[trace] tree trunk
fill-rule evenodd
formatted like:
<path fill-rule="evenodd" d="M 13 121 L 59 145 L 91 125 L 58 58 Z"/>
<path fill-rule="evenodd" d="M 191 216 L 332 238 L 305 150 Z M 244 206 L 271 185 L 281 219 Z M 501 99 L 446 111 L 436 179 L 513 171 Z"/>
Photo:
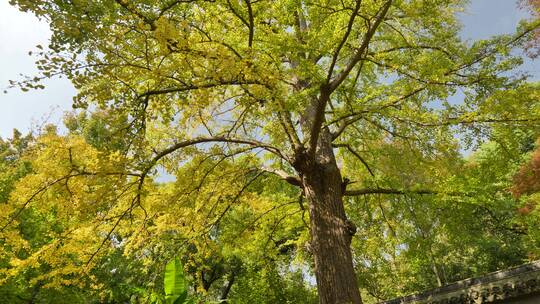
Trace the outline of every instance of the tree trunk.
<path fill-rule="evenodd" d="M 351 248 L 351 240 L 357 228 L 346 218 L 342 197 L 344 189 L 340 172 L 335 159 L 331 144 L 330 134 L 328 130 L 323 130 L 314 158 L 306 156 L 299 160 L 297 169 L 300 173 L 306 198 L 309 204 L 311 231 L 311 240 L 310 247 L 314 258 L 319 300 L 320 304 L 338 304 L 349 303 L 358 304 L 362 303 L 353 266 Z"/>

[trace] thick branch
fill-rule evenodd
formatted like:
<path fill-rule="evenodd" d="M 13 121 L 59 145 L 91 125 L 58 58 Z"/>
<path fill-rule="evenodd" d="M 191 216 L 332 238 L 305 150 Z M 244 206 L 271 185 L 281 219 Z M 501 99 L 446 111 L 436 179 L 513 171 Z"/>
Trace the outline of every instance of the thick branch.
<path fill-rule="evenodd" d="M 408 191 L 403 190 L 384 188 L 363 188 L 365 189 L 349 190 L 345 191 L 344 196 L 357 196 L 375 194 L 391 194 L 400 195 L 413 194 L 430 195 L 434 195 L 439 193 L 431 190 L 406 190 Z"/>
<path fill-rule="evenodd" d="M 160 11 L 159 16 L 160 16 L 164 15 L 167 11 L 171 9 L 177 5 L 182 3 L 186 4 L 187 3 L 192 3 L 196 1 L 197 0 L 174 0 L 164 6 Z"/>
<path fill-rule="evenodd" d="M 254 35 L 254 19 L 253 12 L 250 0 L 245 0 L 247 7 L 248 11 L 249 31 L 248 46 L 251 47 L 252 47 Z"/>
<path fill-rule="evenodd" d="M 312 154 L 315 152 L 319 135 L 324 121 L 324 111 L 331 95 L 347 77 L 351 71 L 356 65 L 366 54 L 370 42 L 380 24 L 384 19 L 392 3 L 392 0 L 388 0 L 381 9 L 377 15 L 374 24 L 369 28 L 364 37 L 360 47 L 341 73 L 334 79 L 321 85 L 319 97 L 315 100 L 314 110 L 312 122 L 310 128 L 309 146 L 308 154 Z"/>
<path fill-rule="evenodd" d="M 232 138 L 216 136 L 217 137 L 201 137 L 188 140 L 177 143 L 162 151 L 156 154 L 156 155 L 151 161 L 149 167 L 153 167 L 159 160 L 168 155 L 182 148 L 199 144 L 204 143 L 218 142 L 227 143 L 232 143 L 248 145 L 259 148 L 263 149 L 274 154 L 283 159 L 288 160 L 281 152 L 278 148 L 274 147 L 262 142 L 254 140 Z"/>
<path fill-rule="evenodd" d="M 295 151 L 302 149 L 302 144 L 294 127 L 294 125 L 291 119 L 290 112 L 287 111 L 284 105 L 281 102 L 280 104 L 279 104 L 281 108 L 278 112 L 279 117 L 279 121 L 291 144 Z"/>
<path fill-rule="evenodd" d="M 253 40 L 254 34 L 254 19 L 253 12 L 250 0 L 245 0 L 247 6 L 248 14 L 248 20 L 245 19 L 240 13 L 235 10 L 230 0 L 227 0 L 228 5 L 231 10 L 232 13 L 247 27 L 249 31 L 248 44 L 249 47 L 252 47 Z"/>
<path fill-rule="evenodd" d="M 508 123 L 508 124 L 515 123 L 525 123 L 523 124 L 532 123 L 536 123 L 540 121 L 540 117 L 533 117 L 529 118 L 497 118 L 465 119 L 463 120 L 459 118 L 449 118 L 446 120 L 438 122 L 430 123 L 419 122 L 415 121 L 396 118 L 403 122 L 416 125 L 422 127 L 439 127 L 455 125 L 464 125 L 485 124 Z"/>
<path fill-rule="evenodd" d="M 266 167 L 262 167 L 263 171 L 271 173 L 278 176 L 290 184 L 296 186 L 302 186 L 302 184 L 300 178 L 296 176 L 290 175 L 286 172 L 282 170 Z"/>
<path fill-rule="evenodd" d="M 411 190 L 404 190 L 388 188 L 363 188 L 365 189 L 350 190 L 344 191 L 344 196 L 356 196 L 376 194 L 406 195 L 412 194 L 423 195 L 435 195 L 442 194 L 440 195 L 459 196 L 471 196 L 471 194 L 463 192 L 442 192 L 434 190 L 425 189 Z"/>
<path fill-rule="evenodd" d="M 324 120 L 324 112 L 329 99 L 330 99 L 331 90 L 329 89 L 328 85 L 321 85 L 321 92 L 319 97 L 315 99 L 315 108 L 313 114 L 313 119 L 310 127 L 309 146 L 308 150 L 308 154 L 312 155 L 316 150 L 317 143 L 318 139 Z"/>
<path fill-rule="evenodd" d="M 222 81 L 215 83 L 210 83 L 195 85 L 188 85 L 180 87 L 174 87 L 161 89 L 151 90 L 148 91 L 139 95 L 138 98 L 141 98 L 149 96 L 167 94 L 171 93 L 184 92 L 192 90 L 211 88 L 228 85 L 242 85 L 257 84 L 261 84 L 256 81 L 244 81 L 232 80 L 230 81 Z"/>

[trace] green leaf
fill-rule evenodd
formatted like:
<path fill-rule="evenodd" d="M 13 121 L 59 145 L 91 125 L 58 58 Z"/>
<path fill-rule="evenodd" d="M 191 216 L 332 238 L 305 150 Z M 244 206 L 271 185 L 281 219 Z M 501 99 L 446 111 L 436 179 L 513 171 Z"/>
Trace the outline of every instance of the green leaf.
<path fill-rule="evenodd" d="M 196 302 L 195 303 L 195 298 L 191 298 L 187 299 L 184 303 L 185 304 L 195 304 Z"/>
<path fill-rule="evenodd" d="M 166 265 L 164 280 L 165 300 L 167 304 L 180 304 L 184 303 L 187 297 L 187 282 L 183 271 L 183 267 L 177 256 Z"/>

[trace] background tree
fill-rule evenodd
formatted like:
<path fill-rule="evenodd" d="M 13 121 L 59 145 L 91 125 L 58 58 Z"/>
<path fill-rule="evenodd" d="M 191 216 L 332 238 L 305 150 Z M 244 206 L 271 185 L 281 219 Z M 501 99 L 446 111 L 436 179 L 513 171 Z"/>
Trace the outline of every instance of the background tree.
<path fill-rule="evenodd" d="M 304 228 L 296 198 L 284 202 L 287 190 L 272 198 L 273 191 L 279 190 L 280 182 L 273 176 L 253 181 L 240 202 L 238 195 L 244 185 L 244 161 L 236 165 L 227 160 L 231 157 L 216 150 L 212 155 L 196 158 L 178 176 L 185 174 L 186 179 L 157 184 L 150 188 L 144 207 L 147 214 L 153 214 L 151 219 L 144 216 L 142 210 L 132 210 L 124 225 L 114 226 L 117 211 L 124 212 L 125 204 L 115 211 L 111 202 L 121 204 L 132 203 L 124 198 L 138 180 L 126 181 L 118 168 L 127 163 L 119 163 L 120 152 L 128 144 L 116 119 L 103 112 L 90 114 L 68 115 L 65 120 L 69 134 L 59 136 L 53 126 L 35 139 L 32 148 L 19 152 L 29 170 L 24 178 L 12 181 L 3 206 L 11 214 L 32 196 L 32 204 L 26 206 L 3 230 L 3 259 L 0 269 L 5 277 L 1 286 L 2 297 L 14 303 L 49 302 L 58 299 L 71 303 L 132 302 L 139 303 L 161 303 L 163 266 L 174 255 L 184 256 L 193 286 L 192 294 L 201 301 L 217 301 L 272 303 L 279 302 L 314 303 L 313 287 L 308 286 L 300 269 L 290 269 L 294 258 L 293 242 Z M 214 225 L 205 217 L 213 212 L 222 214 L 219 225 Z M 6 144 L 6 159 L 17 165 L 11 145 Z M 214 198 L 216 187 L 228 188 L 219 199 Z M 222 184 L 221 178 L 239 179 L 237 184 Z M 146 221 L 147 229 L 141 230 L 138 224 Z M 194 219 L 186 219 L 195 213 L 194 207 L 199 214 Z M 200 175 L 192 174 L 194 168 L 199 168 Z M 111 232 L 105 245 L 102 238 Z M 268 198 L 256 198 L 267 192 Z M 99 250 L 100 256 L 93 256 Z"/>
<path fill-rule="evenodd" d="M 457 196 L 434 196 L 407 195 L 396 197 L 385 195 L 364 198 L 357 201 L 351 214 L 358 215 L 359 219 L 353 218 L 362 231 L 353 243 L 353 251 L 359 253 L 356 258 L 358 269 L 359 280 L 366 289 L 365 300 L 374 302 L 406 295 L 523 263 L 530 259 L 537 259 L 538 225 L 538 214 L 527 199 L 517 201 L 510 190 L 516 182 L 516 172 L 522 171 L 521 166 L 526 163 L 532 148 L 531 139 L 539 134 L 538 128 L 506 128 L 500 126 L 492 130 L 491 139 L 466 158 L 461 157 L 446 159 L 453 163 L 446 168 L 451 170 L 445 174 L 446 189 L 456 189 L 469 195 Z M 407 162 L 413 165 L 406 167 L 401 163 L 395 164 L 396 168 L 407 168 L 407 173 L 415 169 L 413 176 L 419 178 L 424 176 L 410 155 Z M 441 159 L 438 163 L 439 171 L 444 163 Z"/>
<path fill-rule="evenodd" d="M 536 30 L 532 38 L 527 45 L 526 49 L 531 57 L 535 58 L 538 56 L 540 49 L 540 31 Z M 540 1 L 536 0 L 520 0 L 520 6 L 528 10 L 534 18 L 538 19 L 540 16 Z"/>
<path fill-rule="evenodd" d="M 57 263 L 40 256 L 45 252 L 59 253 L 59 258 L 65 258 L 65 253 L 58 250 L 66 239 L 60 238 L 69 231 L 70 222 L 63 219 L 58 209 L 59 204 L 50 209 L 31 205 L 17 211 L 17 220 L 13 219 L 9 231 L 4 229 L 1 241 L 2 258 L 1 263 L 2 282 L 0 288 L 0 299 L 12 303 L 33 303 L 42 302 L 73 303 L 91 303 L 103 299 L 123 302 L 128 301 L 137 288 L 142 285 L 137 278 L 140 274 L 137 270 L 138 264 L 136 260 L 126 259 L 118 248 L 111 250 L 100 259 L 100 269 L 95 269 L 91 275 L 96 279 L 92 282 L 102 287 L 103 291 L 81 288 L 81 284 L 65 284 L 69 279 L 73 279 L 73 273 L 66 269 L 60 270 Z M 24 136 L 15 130 L 12 138 L 0 141 L 1 160 L 0 165 L 2 169 L 0 206 L 5 214 L 9 214 L 12 207 L 9 203 L 17 188 L 22 190 L 18 183 L 26 183 L 31 176 L 36 176 L 41 169 L 48 170 L 36 161 L 36 155 L 41 155 L 45 138 L 57 137 L 55 126 L 46 126 L 44 134 L 36 137 L 29 135 Z M 94 132 L 87 132 L 87 139 L 97 145 L 104 145 L 104 131 L 91 126 L 79 129 L 92 128 Z M 48 197 L 38 190 L 35 199 L 39 201 L 47 201 Z M 99 125 L 98 116 L 104 117 L 98 113 L 91 120 L 95 125 Z M 79 126 L 93 125 L 80 118 Z M 55 276 L 60 276 L 58 281 L 50 280 Z M 58 195 L 66 192 L 55 192 Z M 64 186 L 69 189 L 68 182 Z"/>
<path fill-rule="evenodd" d="M 289 184 L 275 189 L 288 201 L 299 196 L 307 201 L 291 220 L 309 223 L 309 245 L 306 250 L 312 258 L 320 303 L 361 303 L 351 249 L 351 242 L 357 227 L 347 214 L 358 202 L 343 197 L 373 195 L 460 195 L 444 186 L 446 168 L 438 168 L 439 159 L 453 159 L 457 126 L 479 139 L 492 123 L 532 125 L 539 120 L 538 89 L 511 72 L 522 60 L 509 54 L 538 28 L 538 22 L 524 23 L 515 34 L 469 43 L 460 41 L 455 13 L 463 7 L 464 1 L 453 0 L 433 1 L 302 1 L 294 0 L 272 1 L 76 1 L 72 2 L 15 0 L 16 5 L 50 21 L 53 34 L 49 51 L 41 52 L 38 64 L 45 77 L 65 73 L 80 91 L 74 105 L 83 108 L 91 105 L 108 111 L 125 140 L 122 149 L 99 150 L 78 137 L 43 137 L 45 148 L 36 160 L 45 169 L 28 178 L 28 189 L 20 188 L 3 222 L 2 232 L 8 231 L 19 215 L 33 200 L 32 186 L 41 194 L 52 188 L 58 195 L 47 206 L 70 206 L 63 219 L 74 221 L 71 242 L 95 241 L 74 259 L 67 249 L 62 261 L 66 275 L 75 275 L 70 263 L 94 267 L 107 248 L 126 239 L 125 252 L 137 251 L 152 255 L 143 236 L 167 235 L 167 225 L 181 225 L 182 220 L 171 220 L 171 209 L 190 220 L 182 234 L 174 232 L 169 238 L 204 235 L 209 244 L 194 244 L 198 251 L 216 241 L 222 221 L 240 202 L 264 205 L 265 201 L 277 199 L 266 191 L 255 191 L 250 187 L 271 173 Z M 161 169 L 176 177 L 175 186 L 162 187 L 152 182 Z M 395 162 L 406 165 L 413 156 L 422 169 L 397 172 Z M 40 77 L 14 84 L 26 89 L 38 86 Z M 465 93 L 461 103 L 447 101 L 459 90 Z M 274 228 L 266 232 L 278 246 Z M 442 280 L 436 263 L 431 263 L 437 279 Z M 180 198 L 186 202 L 183 206 L 173 205 Z M 130 231 L 127 222 L 140 228 Z M 519 94 L 519 102 L 509 98 Z M 201 185 L 190 183 L 199 178 Z"/>

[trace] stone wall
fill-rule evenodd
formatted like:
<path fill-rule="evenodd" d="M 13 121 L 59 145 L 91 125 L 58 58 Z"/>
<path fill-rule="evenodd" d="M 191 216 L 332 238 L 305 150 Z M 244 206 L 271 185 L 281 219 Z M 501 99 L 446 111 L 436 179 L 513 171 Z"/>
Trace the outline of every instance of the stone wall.
<path fill-rule="evenodd" d="M 540 304 L 540 261 L 536 261 L 528 264 L 505 270 L 494 272 L 481 277 L 464 280 L 418 294 L 392 300 L 379 304 L 407 304 L 411 303 L 426 304 L 458 304 L 507 303 L 520 304 L 535 303 Z"/>

